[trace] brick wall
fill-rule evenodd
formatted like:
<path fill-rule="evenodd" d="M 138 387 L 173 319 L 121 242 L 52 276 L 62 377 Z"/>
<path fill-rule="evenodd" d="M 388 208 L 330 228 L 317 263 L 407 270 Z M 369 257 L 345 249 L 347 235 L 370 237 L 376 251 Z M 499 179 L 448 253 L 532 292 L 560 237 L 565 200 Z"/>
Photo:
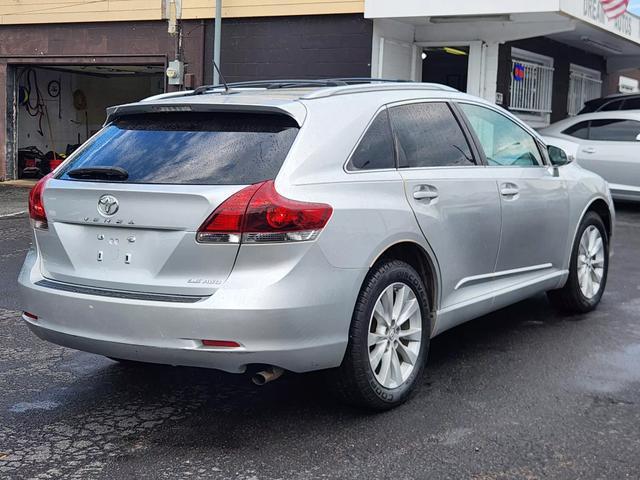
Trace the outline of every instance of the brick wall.
<path fill-rule="evenodd" d="M 221 64 L 222 72 L 227 81 L 235 81 L 282 78 L 370 77 L 373 22 L 357 15 L 327 15 L 292 17 L 272 17 L 223 20 Z M 205 79 L 210 80 L 211 64 L 207 61 Z M 207 37 L 213 36 L 213 28 L 207 30 Z M 204 55 L 211 59 L 211 47 Z M 212 40 L 207 42 L 208 47 L 213 44 Z"/>
<path fill-rule="evenodd" d="M 619 80 L 620 76 L 624 76 L 633 79 L 640 80 L 640 69 L 635 69 L 631 70 L 627 70 L 610 74 L 606 77 L 603 90 L 604 90 L 603 95 L 608 95 L 620 93 L 619 90 Z"/>

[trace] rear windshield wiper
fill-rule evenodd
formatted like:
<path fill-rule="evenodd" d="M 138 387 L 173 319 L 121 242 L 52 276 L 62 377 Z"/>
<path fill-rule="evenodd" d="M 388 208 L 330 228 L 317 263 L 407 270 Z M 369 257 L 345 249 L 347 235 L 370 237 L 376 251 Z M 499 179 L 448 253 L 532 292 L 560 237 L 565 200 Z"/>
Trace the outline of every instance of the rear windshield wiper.
<path fill-rule="evenodd" d="M 98 166 L 94 167 L 86 167 L 73 169 L 67 172 L 68 176 L 74 179 L 92 180 L 115 181 L 124 181 L 128 179 L 128 172 L 124 169 L 120 167 L 103 167 Z"/>

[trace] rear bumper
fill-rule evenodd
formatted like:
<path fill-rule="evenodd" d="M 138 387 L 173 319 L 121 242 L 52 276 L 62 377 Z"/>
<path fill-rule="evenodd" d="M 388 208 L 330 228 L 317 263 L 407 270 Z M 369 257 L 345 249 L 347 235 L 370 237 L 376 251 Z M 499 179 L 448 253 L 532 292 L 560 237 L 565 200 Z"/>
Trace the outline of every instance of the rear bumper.
<path fill-rule="evenodd" d="M 226 283 L 210 297 L 194 303 L 180 303 L 109 297 L 77 293 L 35 285 L 42 279 L 37 252 L 29 252 L 19 278 L 20 289 L 24 310 L 37 315 L 39 319 L 23 318 L 33 332 L 42 339 L 71 348 L 113 357 L 155 363 L 213 368 L 234 373 L 244 372 L 248 364 L 267 364 L 298 372 L 336 367 L 341 363 L 347 343 L 350 319 L 360 284 L 366 272 L 358 269 L 337 269 L 328 263 L 318 248 L 314 246 L 293 266 L 277 278 L 268 275 L 263 282 L 239 282 L 247 272 L 238 272 L 239 278 L 234 280 L 235 271 Z M 203 339 L 236 341 L 240 348 L 212 348 L 201 345 Z"/>

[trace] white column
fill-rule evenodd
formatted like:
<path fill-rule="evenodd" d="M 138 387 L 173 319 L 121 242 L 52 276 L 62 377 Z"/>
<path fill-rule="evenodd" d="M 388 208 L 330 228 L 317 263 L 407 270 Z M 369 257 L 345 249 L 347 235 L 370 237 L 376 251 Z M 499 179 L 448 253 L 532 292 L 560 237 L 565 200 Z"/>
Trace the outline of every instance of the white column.
<path fill-rule="evenodd" d="M 472 41 L 469 46 L 468 70 L 467 75 L 467 93 L 476 96 L 481 96 L 482 92 L 481 87 L 483 75 L 483 43 L 479 41 Z"/>
<path fill-rule="evenodd" d="M 495 102 L 497 89 L 497 80 L 499 56 L 499 44 L 496 42 L 485 42 L 482 46 L 482 53 L 481 58 L 482 62 L 481 67 L 480 90 L 480 96 L 485 99 L 493 103 Z"/>
<path fill-rule="evenodd" d="M 418 49 L 414 44 L 414 25 L 388 19 L 376 19 L 373 26 L 371 76 L 397 79 L 416 80 L 421 78 L 421 60 Z"/>

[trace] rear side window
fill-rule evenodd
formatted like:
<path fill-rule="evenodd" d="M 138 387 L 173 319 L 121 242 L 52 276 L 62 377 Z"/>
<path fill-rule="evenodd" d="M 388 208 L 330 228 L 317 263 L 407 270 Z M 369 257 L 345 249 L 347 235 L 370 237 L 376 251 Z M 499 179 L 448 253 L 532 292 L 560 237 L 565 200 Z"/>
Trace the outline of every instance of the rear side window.
<path fill-rule="evenodd" d="M 168 114 L 155 113 L 131 115 L 117 119 L 106 127 L 88 143 L 83 146 L 73 161 L 58 178 L 74 180 L 66 175 L 71 169 L 97 167 L 118 167 L 127 171 L 128 177 L 125 183 L 168 184 L 207 184 L 244 185 L 275 178 L 289 151 L 299 129 L 293 119 L 283 115 L 236 113 L 203 113 L 177 112 Z"/>
<path fill-rule="evenodd" d="M 584 121 L 576 124 L 562 131 L 563 134 L 571 136 L 576 138 L 583 139 L 588 139 L 589 131 L 589 121 Z"/>
<path fill-rule="evenodd" d="M 621 107 L 624 101 L 625 100 L 618 100 L 607 103 L 603 107 L 598 110 L 600 111 L 615 111 L 620 110 Z"/>
<path fill-rule="evenodd" d="M 601 100 L 599 98 L 598 100 L 594 100 L 586 102 L 584 106 L 579 112 L 579 114 L 591 113 L 597 111 L 597 110 L 602 104 Z"/>
<path fill-rule="evenodd" d="M 640 108 L 640 98 L 638 97 L 633 97 L 631 98 L 627 98 L 624 104 L 622 109 L 625 110 L 639 110 Z"/>
<path fill-rule="evenodd" d="M 387 111 L 386 109 L 377 115 L 370 125 L 350 159 L 347 166 L 347 170 L 366 170 L 395 168 L 395 162 L 393 144 L 393 140 Z"/>
<path fill-rule="evenodd" d="M 635 142 L 640 134 L 640 122 L 632 120 L 620 119 L 604 119 L 600 120 L 595 120 L 591 121 L 589 133 L 589 139 L 596 141 L 618 141 Z"/>
<path fill-rule="evenodd" d="M 475 164 L 469 145 L 461 128 L 447 103 L 429 102 L 404 105 L 391 108 L 389 113 L 395 134 L 398 140 L 399 160 L 399 167 L 407 167 L 411 168 L 420 167 L 466 166 Z"/>

